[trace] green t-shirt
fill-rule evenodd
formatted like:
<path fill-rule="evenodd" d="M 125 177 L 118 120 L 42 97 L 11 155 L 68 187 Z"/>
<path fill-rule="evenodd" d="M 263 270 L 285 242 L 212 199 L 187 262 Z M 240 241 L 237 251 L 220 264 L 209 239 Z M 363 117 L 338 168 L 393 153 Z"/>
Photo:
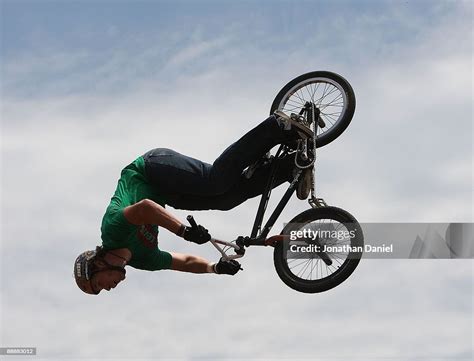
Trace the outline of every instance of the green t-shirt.
<path fill-rule="evenodd" d="M 158 246 L 158 226 L 154 225 L 134 225 L 128 222 L 123 213 L 124 208 L 134 204 L 143 199 L 150 199 L 163 206 L 165 205 L 164 199 L 151 184 L 147 182 L 145 174 L 145 165 L 143 157 L 140 157 L 123 169 L 114 194 L 102 220 L 101 231 L 102 244 L 105 250 L 109 250 L 121 248 L 128 248 L 132 254 L 131 260 L 127 264 L 135 268 L 152 271 L 154 270 L 169 269 L 171 265 L 171 254 L 160 250 Z"/>

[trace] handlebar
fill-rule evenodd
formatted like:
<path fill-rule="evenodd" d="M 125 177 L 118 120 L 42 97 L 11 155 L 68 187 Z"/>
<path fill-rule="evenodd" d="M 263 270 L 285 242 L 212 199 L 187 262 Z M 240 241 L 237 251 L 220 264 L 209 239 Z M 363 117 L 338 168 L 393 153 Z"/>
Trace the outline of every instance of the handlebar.
<path fill-rule="evenodd" d="M 237 245 L 233 243 L 211 238 L 210 241 L 213 246 L 221 253 L 222 257 L 228 260 L 239 258 L 243 257 L 243 256 L 245 252 L 242 248 Z M 189 214 L 186 218 L 192 228 L 197 228 L 198 226 L 193 216 Z M 224 248 L 219 246 L 220 245 L 228 247 L 229 247 L 235 250 L 236 254 L 234 255 L 227 255 L 224 250 Z M 237 251 L 242 251 L 238 253 L 237 252 Z"/>
<path fill-rule="evenodd" d="M 192 228 L 198 228 L 198 226 L 192 215 L 188 215 L 187 218 L 187 220 L 190 224 Z"/>

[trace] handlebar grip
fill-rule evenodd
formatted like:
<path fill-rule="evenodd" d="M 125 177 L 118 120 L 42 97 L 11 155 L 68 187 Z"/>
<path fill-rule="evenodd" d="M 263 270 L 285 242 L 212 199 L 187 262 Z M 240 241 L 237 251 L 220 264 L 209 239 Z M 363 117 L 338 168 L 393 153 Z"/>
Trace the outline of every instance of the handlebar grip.
<path fill-rule="evenodd" d="M 192 215 L 188 215 L 187 218 L 187 220 L 190 224 L 192 228 L 197 228 L 198 226 Z"/>

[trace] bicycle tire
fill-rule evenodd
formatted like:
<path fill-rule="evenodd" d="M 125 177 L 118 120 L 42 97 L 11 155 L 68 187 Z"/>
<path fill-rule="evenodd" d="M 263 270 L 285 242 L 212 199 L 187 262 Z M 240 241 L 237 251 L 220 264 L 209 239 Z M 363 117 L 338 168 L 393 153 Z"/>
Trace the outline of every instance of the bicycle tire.
<path fill-rule="evenodd" d="M 309 280 L 303 279 L 294 274 L 288 265 L 288 260 L 286 256 L 286 241 L 282 241 L 275 246 L 274 253 L 274 264 L 277 274 L 284 283 L 291 288 L 297 291 L 305 293 L 317 293 L 326 291 L 337 286 L 347 279 L 354 271 L 359 263 L 363 252 L 353 252 L 336 271 L 327 277 L 316 280 Z M 292 219 L 282 230 L 281 234 L 287 235 L 299 225 L 303 224 L 307 224 L 313 221 L 324 219 L 332 219 L 345 225 L 347 229 L 354 230 L 355 235 L 351 240 L 351 246 L 361 247 L 363 250 L 364 240 L 362 230 L 357 220 L 348 212 L 342 209 L 335 207 L 318 208 L 310 209 L 299 214 Z"/>
<path fill-rule="evenodd" d="M 355 111 L 356 101 L 355 95 L 351 85 L 346 79 L 336 73 L 325 71 L 314 71 L 299 76 L 287 83 L 279 92 L 272 103 L 270 111 L 270 115 L 277 110 L 285 111 L 285 105 L 289 102 L 291 97 L 299 91 L 310 84 L 324 83 L 333 86 L 339 90 L 344 101 L 343 108 L 335 123 L 330 128 L 325 131 L 320 128 L 317 136 L 316 143 L 317 147 L 321 147 L 331 142 L 341 135 L 349 125 L 353 117 Z M 321 117 L 326 124 L 330 124 L 334 115 L 325 114 L 323 109 L 321 112 Z"/>

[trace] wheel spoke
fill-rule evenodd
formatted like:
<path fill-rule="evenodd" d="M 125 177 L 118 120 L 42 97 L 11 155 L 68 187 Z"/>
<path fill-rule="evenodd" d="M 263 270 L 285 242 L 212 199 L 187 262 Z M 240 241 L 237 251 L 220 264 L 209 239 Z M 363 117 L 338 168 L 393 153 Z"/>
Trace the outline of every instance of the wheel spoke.
<path fill-rule="evenodd" d="M 321 104 L 322 109 L 324 109 L 328 107 L 329 106 L 334 106 L 334 104 L 340 105 L 338 104 L 344 104 L 338 101 L 343 100 L 342 94 L 340 94 L 335 98 L 331 100 L 331 101 L 327 103 Z"/>
<path fill-rule="evenodd" d="M 290 101 L 290 100 L 295 103 L 302 107 L 304 106 L 304 99 L 302 99 L 297 95 L 299 94 L 293 93 L 287 100 L 286 102 Z"/>
<path fill-rule="evenodd" d="M 300 108 L 298 107 L 294 107 L 292 108 L 288 108 L 290 109 L 284 108 L 281 110 L 285 113 L 292 112 L 296 110 L 297 112 Z"/>
<path fill-rule="evenodd" d="M 301 276 L 304 276 L 304 273 L 305 271 L 308 267 L 310 263 L 310 259 L 308 259 L 305 266 L 302 270 L 301 272 Z"/>
<path fill-rule="evenodd" d="M 311 278 L 312 280 L 313 271 L 315 267 L 316 266 L 318 261 L 320 260 L 316 259 L 316 263 L 315 261 L 314 266 L 312 262 L 311 274 Z M 313 259 L 312 260 L 313 262 Z"/>
<path fill-rule="evenodd" d="M 327 93 L 323 94 L 323 96 L 318 100 L 322 100 L 321 101 L 325 98 L 332 94 L 336 91 L 339 91 L 339 89 L 333 86 L 333 88 Z M 342 99 L 342 94 L 340 94 L 340 95 Z"/>
<path fill-rule="evenodd" d="M 316 86 L 311 97 L 312 102 L 314 103 L 314 96 L 318 89 L 321 83 L 316 83 Z"/>
<path fill-rule="evenodd" d="M 303 262 L 300 263 L 296 265 L 292 265 L 294 266 L 290 268 L 290 270 L 294 270 L 293 269 L 302 265 L 307 261 L 307 259 L 303 259 Z M 301 260 L 300 258 L 299 260 Z"/>
<path fill-rule="evenodd" d="M 299 88 L 294 94 L 302 103 L 300 104 L 304 105 L 305 101 L 298 92 L 301 90 Z"/>
<path fill-rule="evenodd" d="M 306 86 L 304 87 L 307 92 L 309 96 L 309 98 L 312 102 L 312 96 L 310 90 L 307 89 L 310 87 Z"/>
<path fill-rule="evenodd" d="M 326 96 L 326 92 L 328 87 L 328 85 L 326 82 L 324 85 L 323 94 L 321 98 L 319 100 L 325 99 L 323 98 Z"/>

